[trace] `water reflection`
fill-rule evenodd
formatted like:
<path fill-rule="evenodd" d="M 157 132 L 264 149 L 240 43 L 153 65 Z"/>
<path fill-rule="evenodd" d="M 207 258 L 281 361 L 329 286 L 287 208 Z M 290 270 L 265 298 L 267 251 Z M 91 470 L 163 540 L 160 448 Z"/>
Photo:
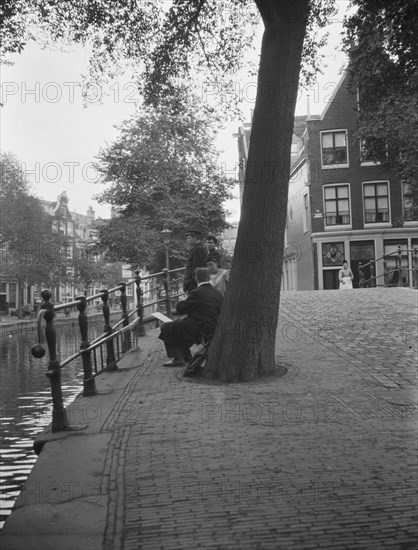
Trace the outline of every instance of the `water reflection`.
<path fill-rule="evenodd" d="M 48 365 L 48 353 L 43 359 L 35 359 L 30 352 L 30 348 L 36 341 L 36 332 L 33 330 L 12 335 L 0 335 L 0 411 L 1 415 L 0 438 L 1 455 L 0 460 L 0 492 L 1 508 L 0 529 L 9 514 L 19 493 L 37 458 L 33 450 L 34 437 L 39 433 L 51 422 L 52 412 L 52 400 L 49 380 L 45 375 Z M 65 407 L 82 391 L 83 373 L 81 359 L 80 358 L 63 368 L 61 375 L 63 396 Z M 80 349 L 80 336 L 77 320 L 73 324 L 57 326 L 57 357 L 62 360 Z M 103 332 L 103 323 L 97 322 L 89 325 L 89 337 L 90 341 Z"/>

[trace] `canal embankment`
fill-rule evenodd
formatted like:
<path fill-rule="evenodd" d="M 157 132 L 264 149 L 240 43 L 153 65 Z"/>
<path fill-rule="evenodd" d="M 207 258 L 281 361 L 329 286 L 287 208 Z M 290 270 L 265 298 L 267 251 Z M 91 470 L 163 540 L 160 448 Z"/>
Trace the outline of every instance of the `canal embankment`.
<path fill-rule="evenodd" d="M 3 323 L 3 330 L 0 334 L 0 420 L 0 445 L 1 449 L 0 462 L 0 529 L 11 512 L 16 499 L 33 467 L 37 457 L 33 450 L 34 439 L 47 427 L 51 420 L 53 402 L 50 381 L 46 374 L 48 372 L 49 354 L 39 359 L 32 356 L 31 349 L 38 339 L 36 320 L 12 318 L 11 322 Z M 56 331 L 56 350 L 60 362 L 80 350 L 81 336 L 78 320 L 78 312 L 72 312 L 69 317 L 57 314 L 55 323 Z M 79 357 L 61 369 L 61 386 L 64 405 L 68 406 L 83 389 L 83 367 Z M 90 342 L 102 333 L 104 326 L 103 316 L 94 309 L 89 316 L 89 328 L 88 333 Z M 122 311 L 114 309 L 111 316 L 112 325 L 120 320 Z"/>

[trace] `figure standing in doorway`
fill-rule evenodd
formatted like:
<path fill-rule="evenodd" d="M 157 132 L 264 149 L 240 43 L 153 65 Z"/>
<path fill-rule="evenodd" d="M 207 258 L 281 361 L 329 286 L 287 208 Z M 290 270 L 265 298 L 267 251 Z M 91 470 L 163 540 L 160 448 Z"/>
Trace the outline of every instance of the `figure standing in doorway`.
<path fill-rule="evenodd" d="M 339 272 L 339 279 L 340 283 L 339 288 L 340 290 L 353 289 L 352 281 L 354 277 L 352 272 L 348 265 L 348 261 L 344 260 L 343 265 Z"/>

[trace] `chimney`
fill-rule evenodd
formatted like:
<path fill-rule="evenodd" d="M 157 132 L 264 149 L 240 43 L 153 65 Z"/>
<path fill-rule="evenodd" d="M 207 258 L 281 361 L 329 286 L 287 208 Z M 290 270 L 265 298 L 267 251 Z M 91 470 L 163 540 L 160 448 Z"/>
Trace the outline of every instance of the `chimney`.
<path fill-rule="evenodd" d="M 87 210 L 87 214 L 88 222 L 91 226 L 92 223 L 95 219 L 95 213 L 91 205 L 90 205 Z"/>

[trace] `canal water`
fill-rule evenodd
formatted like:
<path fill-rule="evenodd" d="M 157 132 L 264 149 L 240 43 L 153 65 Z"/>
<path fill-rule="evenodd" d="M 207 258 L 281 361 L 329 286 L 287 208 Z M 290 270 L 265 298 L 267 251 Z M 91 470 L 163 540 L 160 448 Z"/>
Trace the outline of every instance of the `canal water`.
<path fill-rule="evenodd" d="M 48 352 L 43 359 L 35 359 L 30 352 L 31 346 L 37 342 L 37 333 L 34 329 L 9 335 L 0 334 L 0 485 L 0 502 L 1 506 L 0 529 L 2 528 L 5 520 L 10 513 L 16 499 L 36 460 L 37 456 L 32 449 L 35 436 L 50 424 L 52 416 L 52 401 L 49 378 L 45 374 L 48 369 Z M 77 318 L 69 323 L 57 323 L 57 347 L 58 359 L 63 360 L 80 349 L 80 335 Z M 83 373 L 81 359 L 79 357 L 61 370 L 64 405 L 68 406 L 83 389 Z M 103 332 L 103 321 L 89 322 L 89 341 Z"/>

